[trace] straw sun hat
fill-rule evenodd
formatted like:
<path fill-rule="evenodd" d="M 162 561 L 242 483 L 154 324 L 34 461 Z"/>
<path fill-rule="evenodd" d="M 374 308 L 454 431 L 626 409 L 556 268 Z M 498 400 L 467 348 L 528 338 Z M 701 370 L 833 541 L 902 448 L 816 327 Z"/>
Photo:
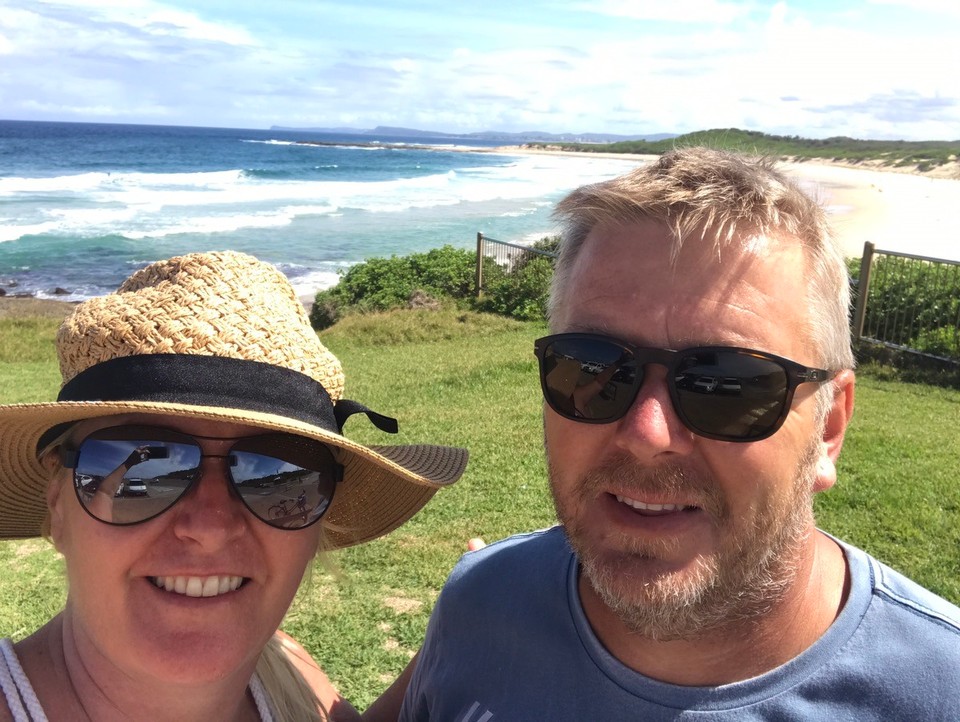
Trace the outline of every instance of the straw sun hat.
<path fill-rule="evenodd" d="M 60 327 L 56 340 L 64 386 L 56 402 L 0 406 L 0 539 L 38 536 L 46 510 L 45 493 L 48 477 L 37 455 L 77 420 L 117 414 L 142 413 L 219 420 L 304 435 L 332 446 L 345 471 L 325 518 L 327 543 L 336 549 L 383 536 L 416 514 L 438 489 L 459 479 L 467 462 L 466 450 L 433 445 L 363 446 L 344 437 L 340 431 L 347 416 L 364 412 L 382 431 L 396 431 L 396 422 L 343 397 L 344 374 L 337 358 L 320 343 L 289 281 L 272 266 L 244 253 L 221 252 L 192 254 L 154 263 L 133 274 L 115 293 L 82 302 Z"/>

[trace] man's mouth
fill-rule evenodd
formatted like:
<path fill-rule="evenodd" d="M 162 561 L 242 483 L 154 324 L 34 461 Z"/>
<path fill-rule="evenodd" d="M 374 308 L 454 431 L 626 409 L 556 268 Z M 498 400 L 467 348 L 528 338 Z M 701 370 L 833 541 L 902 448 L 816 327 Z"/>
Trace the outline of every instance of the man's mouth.
<path fill-rule="evenodd" d="M 159 576 L 150 578 L 154 585 L 167 591 L 191 597 L 210 597 L 217 596 L 235 591 L 241 587 L 244 581 L 244 577 L 238 576 L 209 576 L 205 577 L 193 576 Z"/>
<path fill-rule="evenodd" d="M 653 516 L 685 511 L 692 511 L 697 509 L 698 507 L 679 504 L 667 503 L 663 504 L 655 503 L 648 503 L 618 494 L 615 497 L 617 501 L 630 507 L 640 514 Z"/>

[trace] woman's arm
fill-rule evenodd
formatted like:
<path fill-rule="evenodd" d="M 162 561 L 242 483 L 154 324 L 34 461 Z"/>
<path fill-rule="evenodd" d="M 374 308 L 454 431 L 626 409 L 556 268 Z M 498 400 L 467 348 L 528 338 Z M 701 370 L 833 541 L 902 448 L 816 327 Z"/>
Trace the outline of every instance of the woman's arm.
<path fill-rule="evenodd" d="M 327 676 L 307 651 L 295 640 L 287 634 L 278 630 L 275 635 L 280 639 L 282 648 L 289 660 L 310 686 L 324 707 L 330 714 L 331 722 L 357 722 L 361 719 L 360 715 L 352 705 L 339 694 Z"/>

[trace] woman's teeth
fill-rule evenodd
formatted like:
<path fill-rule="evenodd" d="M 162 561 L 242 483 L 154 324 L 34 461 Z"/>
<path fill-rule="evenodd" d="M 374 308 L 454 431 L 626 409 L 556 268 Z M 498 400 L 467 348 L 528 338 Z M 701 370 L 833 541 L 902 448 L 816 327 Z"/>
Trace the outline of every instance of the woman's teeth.
<path fill-rule="evenodd" d="M 210 576 L 206 577 L 188 576 L 158 576 L 151 579 L 157 587 L 167 591 L 192 597 L 212 597 L 237 590 L 243 582 L 243 576 Z"/>

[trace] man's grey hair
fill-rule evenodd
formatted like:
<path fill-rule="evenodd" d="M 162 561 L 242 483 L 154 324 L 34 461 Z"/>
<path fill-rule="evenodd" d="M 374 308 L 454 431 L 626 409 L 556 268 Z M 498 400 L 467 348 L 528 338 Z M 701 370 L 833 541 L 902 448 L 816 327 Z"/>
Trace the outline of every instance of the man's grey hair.
<path fill-rule="evenodd" d="M 820 205 L 804 193 L 797 184 L 775 169 L 772 160 L 693 146 L 665 153 L 655 162 L 608 181 L 587 185 L 572 192 L 559 203 L 553 216 L 562 224 L 562 239 L 551 290 L 549 309 L 552 318 L 567 301 L 566 289 L 587 235 L 599 224 L 662 221 L 672 239 L 671 257 L 676 258 L 684 244 L 708 244 L 717 252 L 729 248 L 735 251 L 740 244 L 757 235 L 798 239 L 805 253 L 807 279 L 808 337 L 822 366 L 832 370 L 854 368 L 849 329 L 849 282 L 844 256 Z"/>

